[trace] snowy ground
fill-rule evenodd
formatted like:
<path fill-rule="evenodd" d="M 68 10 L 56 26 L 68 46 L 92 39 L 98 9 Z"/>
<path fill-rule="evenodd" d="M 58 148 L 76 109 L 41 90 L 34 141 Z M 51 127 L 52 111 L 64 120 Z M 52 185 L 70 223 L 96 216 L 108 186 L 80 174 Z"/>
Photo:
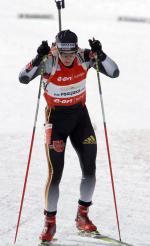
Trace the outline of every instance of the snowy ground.
<path fill-rule="evenodd" d="M 117 22 L 118 16 L 149 17 L 150 0 L 109 0 L 79 1 L 66 1 L 66 9 L 62 12 L 63 28 L 69 28 L 77 33 L 79 37 L 79 43 L 81 47 L 88 47 L 88 38 L 94 37 L 100 39 L 107 54 L 118 63 L 121 73 L 118 79 L 112 80 L 102 75 L 101 78 L 110 146 L 111 151 L 121 230 L 122 240 L 129 242 L 136 246 L 150 246 L 150 215 L 150 199 L 149 195 L 150 179 L 150 153 L 149 149 L 150 141 L 150 101 L 149 96 L 150 86 L 149 79 L 150 75 L 149 64 L 150 24 L 122 22 Z M 0 31 L 1 35 L 0 44 L 0 67 L 1 75 L 0 106 L 0 181 L 1 185 L 0 196 L 0 245 L 9 246 L 13 244 L 14 236 L 27 161 L 35 111 L 39 81 L 39 77 L 27 86 L 18 83 L 18 73 L 23 66 L 35 56 L 37 47 L 43 39 L 52 42 L 58 30 L 57 10 L 53 0 L 33 0 L 28 2 L 24 0 L 0 1 Z M 94 204 L 91 208 L 91 216 L 102 232 L 117 238 L 117 231 L 113 201 L 103 128 L 96 75 L 94 71 L 90 71 L 88 76 L 87 85 L 88 96 L 87 105 L 95 128 L 98 141 L 97 174 L 97 184 L 93 200 Z M 38 237 L 43 225 L 43 208 L 44 200 L 43 193 L 47 169 L 43 143 L 43 111 L 45 103 L 41 97 L 40 109 L 28 183 L 27 188 L 19 233 L 16 246 L 37 245 Z M 91 239 L 79 238 L 76 234 L 74 222 L 79 192 L 80 172 L 78 161 L 75 153 L 69 141 L 68 141 L 64 174 L 62 179 L 58 213 L 57 238 L 62 240 L 58 241 L 57 245 L 76 245 L 102 246 L 106 245 Z M 37 13 L 54 14 L 54 20 L 28 20 L 16 18 L 21 13 Z"/>

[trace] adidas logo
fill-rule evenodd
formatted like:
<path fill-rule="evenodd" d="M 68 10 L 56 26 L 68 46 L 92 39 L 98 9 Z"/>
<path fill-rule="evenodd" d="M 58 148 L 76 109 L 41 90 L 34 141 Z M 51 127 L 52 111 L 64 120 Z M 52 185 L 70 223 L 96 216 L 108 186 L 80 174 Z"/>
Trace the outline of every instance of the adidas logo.
<path fill-rule="evenodd" d="M 91 135 L 90 137 L 86 138 L 83 142 L 83 144 L 96 144 L 96 140 L 94 136 Z"/>

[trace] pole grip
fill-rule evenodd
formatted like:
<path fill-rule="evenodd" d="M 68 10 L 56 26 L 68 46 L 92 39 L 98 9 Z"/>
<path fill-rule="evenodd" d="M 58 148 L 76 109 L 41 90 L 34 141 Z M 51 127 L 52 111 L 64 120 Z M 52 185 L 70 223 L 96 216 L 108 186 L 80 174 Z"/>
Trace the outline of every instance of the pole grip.
<path fill-rule="evenodd" d="M 63 0 L 55 0 L 56 5 L 59 11 L 61 8 L 65 8 L 65 1 Z"/>

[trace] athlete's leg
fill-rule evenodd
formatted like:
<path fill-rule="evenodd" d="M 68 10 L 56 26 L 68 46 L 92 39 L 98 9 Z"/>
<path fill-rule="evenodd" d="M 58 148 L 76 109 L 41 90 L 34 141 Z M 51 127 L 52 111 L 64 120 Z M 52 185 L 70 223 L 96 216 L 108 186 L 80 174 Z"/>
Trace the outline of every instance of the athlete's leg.
<path fill-rule="evenodd" d="M 53 110 L 49 113 L 47 122 L 45 126 L 46 131 L 45 144 L 46 155 L 48 164 L 48 176 L 45 188 L 45 209 L 46 213 L 51 214 L 56 214 L 59 195 L 59 184 L 61 179 L 64 166 L 64 160 L 65 146 L 67 137 L 68 136 L 62 133 L 61 133 L 59 128 L 57 125 L 57 117 L 53 117 L 55 113 Z"/>
<path fill-rule="evenodd" d="M 77 153 L 79 158 L 82 172 L 82 177 L 80 187 L 80 195 L 79 204 L 81 205 L 85 205 L 89 206 L 92 202 L 92 198 L 95 186 L 96 178 L 95 174 L 96 168 L 96 159 L 97 147 L 95 134 L 90 119 L 87 109 L 85 107 L 82 112 L 80 116 L 79 121 L 76 127 L 72 132 L 70 135 L 71 142 Z"/>

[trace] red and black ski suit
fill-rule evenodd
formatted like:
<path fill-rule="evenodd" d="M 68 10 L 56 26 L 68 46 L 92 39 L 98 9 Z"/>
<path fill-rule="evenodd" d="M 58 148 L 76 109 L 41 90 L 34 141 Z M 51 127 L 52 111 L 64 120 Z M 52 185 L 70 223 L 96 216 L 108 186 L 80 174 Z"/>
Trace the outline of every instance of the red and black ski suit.
<path fill-rule="evenodd" d="M 37 67 L 32 65 L 32 60 L 20 73 L 19 78 L 20 82 L 26 84 L 40 74 L 41 66 L 44 66 L 44 73 L 43 80 L 44 94 L 47 104 L 45 112 L 46 118 L 45 126 L 46 136 L 46 140 L 45 145 L 49 171 L 45 191 L 45 211 L 51 214 L 56 214 L 59 195 L 59 183 L 60 183 L 64 166 L 64 157 L 67 138 L 70 137 L 71 142 L 78 156 L 82 172 L 82 177 L 80 187 L 80 191 L 79 204 L 88 206 L 91 204 L 96 180 L 95 176 L 96 166 L 96 157 L 97 149 L 96 138 L 92 124 L 85 104 L 86 98 L 86 78 L 88 70 L 92 67 L 95 67 L 95 60 L 91 55 L 91 51 L 86 49 L 82 50 L 79 50 L 71 67 L 65 67 L 58 58 L 58 55 L 50 53 L 47 60 L 42 63 Z M 118 77 L 119 71 L 115 62 L 106 55 L 103 60 L 104 61 L 99 62 L 99 68 L 102 73 L 112 78 Z"/>

